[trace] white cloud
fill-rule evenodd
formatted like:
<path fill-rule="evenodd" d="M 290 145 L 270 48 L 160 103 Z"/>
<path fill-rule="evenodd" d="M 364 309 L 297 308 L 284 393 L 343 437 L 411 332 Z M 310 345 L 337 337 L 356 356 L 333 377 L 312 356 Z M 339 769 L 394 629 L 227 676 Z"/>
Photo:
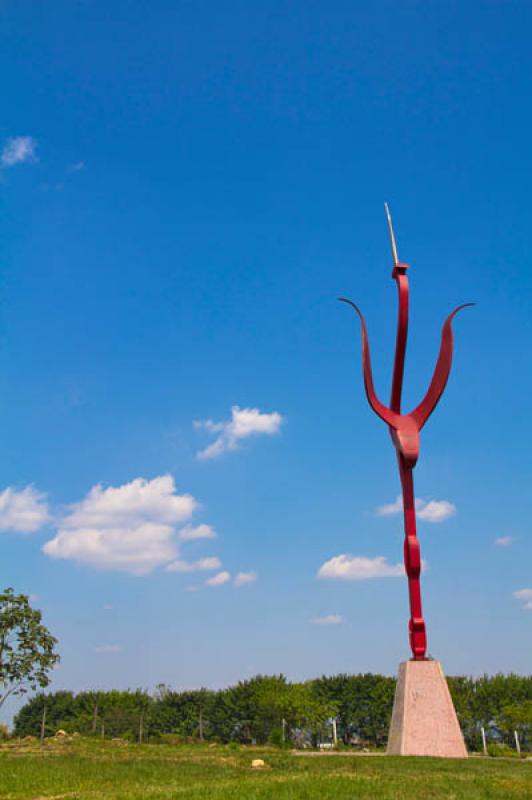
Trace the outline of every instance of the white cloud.
<path fill-rule="evenodd" d="M 242 409 L 234 405 L 231 410 L 231 417 L 229 421 L 216 423 L 211 420 L 199 421 L 194 421 L 194 428 L 203 429 L 218 436 L 210 445 L 197 453 L 197 459 L 202 460 L 207 460 L 215 458 L 227 451 L 235 450 L 242 440 L 254 435 L 273 435 L 279 432 L 283 419 L 279 412 L 265 413 L 255 408 L 248 408 Z"/>
<path fill-rule="evenodd" d="M 427 502 L 420 500 L 417 506 L 417 516 L 424 521 L 434 523 L 440 523 L 456 514 L 456 506 L 447 500 L 435 500 Z"/>
<path fill-rule="evenodd" d="M 532 588 L 527 588 L 519 590 L 513 592 L 513 596 L 517 599 L 523 601 L 523 606 L 521 607 L 525 610 L 532 610 Z"/>
<path fill-rule="evenodd" d="M 148 573 L 156 567 L 177 558 L 178 548 L 176 541 L 175 524 L 189 519 L 197 505 L 192 495 L 177 495 L 172 475 L 164 475 L 151 480 L 139 478 L 121 486 L 104 488 L 100 485 L 93 487 L 85 499 L 71 507 L 70 512 L 60 521 L 56 535 L 44 545 L 43 550 L 50 557 L 73 560 L 99 568 L 121 570 L 140 575 Z"/>
<path fill-rule="evenodd" d="M 104 645 L 99 645 L 94 648 L 95 652 L 101 654 L 111 654 L 118 653 L 122 651 L 122 646 L 118 644 L 108 644 Z"/>
<path fill-rule="evenodd" d="M 99 484 L 93 487 L 85 499 L 72 507 L 71 513 L 62 523 L 68 527 L 97 527 L 101 525 L 108 527 L 142 523 L 156 522 L 162 524 L 172 524 L 189 519 L 198 504 L 190 494 L 178 495 L 175 491 L 175 483 L 173 477 L 168 474 L 149 480 L 138 478 L 120 486 L 104 488 Z"/>
<path fill-rule="evenodd" d="M 376 578 L 404 576 L 405 572 L 403 564 L 388 564 L 384 556 L 378 556 L 374 558 L 341 554 L 325 562 L 319 569 L 317 574 L 318 578 L 327 579 L 353 581 L 358 581 Z"/>
<path fill-rule="evenodd" d="M 113 569 L 125 571 L 138 575 L 146 574 L 175 557 L 178 551 L 172 540 L 173 528 L 169 526 L 147 523 L 133 527 L 112 527 L 59 529 L 55 537 L 44 545 L 43 551 L 51 557 L 72 560 L 102 569 Z"/>
<path fill-rule="evenodd" d="M 83 161 L 79 161 L 68 165 L 67 170 L 69 172 L 77 172 L 83 170 L 85 166 L 85 164 Z"/>
<path fill-rule="evenodd" d="M 46 494 L 38 491 L 31 486 L 27 486 L 23 489 L 19 490 L 9 487 L 0 493 L 0 530 L 27 533 L 32 533 L 38 530 L 48 522 L 49 516 Z"/>
<path fill-rule="evenodd" d="M 344 620 L 341 615 L 333 614 L 322 616 L 320 617 L 316 617 L 310 620 L 312 624 L 321 625 L 337 625 L 342 624 Z"/>
<path fill-rule="evenodd" d="M 235 577 L 233 582 L 235 587 L 239 587 L 255 582 L 257 579 L 257 574 L 252 571 L 248 572 L 239 572 Z"/>
<path fill-rule="evenodd" d="M 415 502 L 416 510 L 418 518 L 426 522 L 437 523 L 441 522 L 456 514 L 456 506 L 452 503 L 446 500 L 434 500 L 428 501 L 418 498 Z M 398 495 L 394 502 L 377 507 L 376 512 L 377 516 L 389 516 L 402 513 L 403 509 L 403 503 L 401 495 Z"/>
<path fill-rule="evenodd" d="M 33 137 L 29 136 L 10 137 L 5 144 L 0 157 L 1 166 L 10 167 L 21 163 L 36 161 L 36 152 L 37 142 Z"/>
<path fill-rule="evenodd" d="M 380 506 L 377 507 L 376 512 L 376 516 L 388 516 L 397 514 L 403 511 L 403 503 L 401 495 L 398 495 L 396 499 L 393 503 Z"/>
<path fill-rule="evenodd" d="M 178 536 L 179 540 L 183 542 L 204 539 L 213 539 L 217 537 L 213 527 L 207 524 L 201 524 L 193 527 L 189 525 L 180 530 Z"/>
<path fill-rule="evenodd" d="M 171 572 L 177 572 L 182 573 L 186 572 L 205 571 L 220 569 L 222 567 L 222 563 L 218 557 L 207 557 L 193 562 L 187 562 L 179 559 L 172 562 L 165 567 L 166 571 Z"/>
<path fill-rule="evenodd" d="M 495 545 L 505 547 L 510 546 L 513 542 L 513 537 L 509 536 L 503 536 L 495 539 Z"/>
<path fill-rule="evenodd" d="M 206 580 L 205 583 L 207 586 L 211 586 L 213 587 L 222 585 L 228 583 L 230 580 L 231 576 L 229 572 L 225 570 L 218 573 L 214 576 Z"/>

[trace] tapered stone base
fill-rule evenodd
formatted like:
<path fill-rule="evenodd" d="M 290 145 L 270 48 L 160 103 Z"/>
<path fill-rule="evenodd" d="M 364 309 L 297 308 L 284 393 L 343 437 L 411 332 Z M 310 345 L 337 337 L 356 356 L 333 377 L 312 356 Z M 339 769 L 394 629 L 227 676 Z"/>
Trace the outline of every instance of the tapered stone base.
<path fill-rule="evenodd" d="M 454 707 L 440 662 L 431 660 L 425 661 L 409 661 L 400 664 L 387 749 L 387 755 L 435 756 L 450 758 L 467 758 L 467 752 Z"/>

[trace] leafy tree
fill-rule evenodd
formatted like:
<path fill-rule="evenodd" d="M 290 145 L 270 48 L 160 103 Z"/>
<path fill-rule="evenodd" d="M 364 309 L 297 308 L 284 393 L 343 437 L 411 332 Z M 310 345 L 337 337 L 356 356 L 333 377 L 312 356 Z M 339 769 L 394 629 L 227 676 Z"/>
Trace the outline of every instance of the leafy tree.
<path fill-rule="evenodd" d="M 321 697 L 337 703 L 338 734 L 347 745 L 353 738 L 379 745 L 383 745 L 386 741 L 392 711 L 395 688 L 395 679 L 367 673 L 366 674 L 352 675 L 343 674 L 331 677 L 323 676 L 313 682 L 315 692 Z"/>
<path fill-rule="evenodd" d="M 469 750 L 478 750 L 482 748 L 481 727 L 485 730 L 488 739 L 498 740 L 507 736 L 507 730 L 504 725 L 503 709 L 532 702 L 532 676 L 521 676 L 514 674 L 489 676 L 485 675 L 478 678 L 454 677 L 447 678 L 459 720 Z"/>
<path fill-rule="evenodd" d="M 308 730 L 315 738 L 328 720 L 337 715 L 338 705 L 334 700 L 320 696 L 315 690 L 312 682 L 287 685 L 286 691 L 274 697 L 274 707 L 278 708 L 280 716 L 285 719 L 289 730 Z"/>
<path fill-rule="evenodd" d="M 394 679 L 382 677 L 371 688 L 369 698 L 370 719 L 366 722 L 366 735 L 375 745 L 380 746 L 386 745 L 387 741 L 393 706 L 396 684 Z"/>
<path fill-rule="evenodd" d="M 272 698 L 286 690 L 287 682 L 284 675 L 270 676 L 257 675 L 252 679 L 240 682 L 222 693 L 221 703 L 218 709 L 218 718 L 225 717 L 225 736 L 242 743 L 255 743 L 262 744 L 267 742 L 273 729 L 281 723 L 278 709 L 272 704 Z"/>
<path fill-rule="evenodd" d="M 152 736 L 157 736 L 164 733 L 169 733 L 185 737 L 212 739 L 212 712 L 214 693 L 204 689 L 177 693 L 166 688 L 163 692 L 157 687 L 155 700 L 151 708 L 149 724 L 149 731 Z"/>
<path fill-rule="evenodd" d="M 46 687 L 50 682 L 49 673 L 60 659 L 55 650 L 57 641 L 43 624 L 41 612 L 31 607 L 27 595 L 16 595 L 12 588 L 7 588 L 0 595 L 0 707 L 10 695 L 22 695 L 28 691 Z"/>
<path fill-rule="evenodd" d="M 46 705 L 46 721 L 45 734 L 53 734 L 59 729 L 69 730 L 77 716 L 78 708 L 77 698 L 69 691 L 60 691 L 47 695 L 41 692 L 29 699 L 16 715 L 14 719 L 14 731 L 16 736 L 39 736 L 44 709 Z"/>
<path fill-rule="evenodd" d="M 91 732 L 110 737 L 120 737 L 134 739 L 138 738 L 141 715 L 144 719 L 144 727 L 147 728 L 149 710 L 153 702 L 147 693 L 138 689 L 134 691 L 123 691 L 113 690 L 105 692 L 91 693 L 82 693 L 77 697 L 80 707 L 78 718 L 74 724 L 77 731 L 84 732 L 79 721 L 84 721 L 88 733 L 89 725 Z M 97 709 L 96 726 L 94 726 L 94 718 L 95 698 L 97 703 Z M 80 720 L 82 707 L 84 712 L 82 719 Z"/>
<path fill-rule="evenodd" d="M 532 741 L 532 701 L 528 700 L 521 704 L 506 705 L 502 708 L 497 720 L 498 727 L 503 732 L 510 735 L 516 730 L 523 746 Z"/>

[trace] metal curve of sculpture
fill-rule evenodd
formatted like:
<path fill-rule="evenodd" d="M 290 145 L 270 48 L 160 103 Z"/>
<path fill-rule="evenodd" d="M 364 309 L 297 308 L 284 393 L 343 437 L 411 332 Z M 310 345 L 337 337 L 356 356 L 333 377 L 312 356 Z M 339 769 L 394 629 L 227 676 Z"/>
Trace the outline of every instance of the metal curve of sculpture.
<path fill-rule="evenodd" d="M 408 581 L 410 608 L 409 634 L 410 644 L 414 660 L 423 660 L 426 656 L 426 627 L 422 612 L 420 581 L 421 562 L 419 541 L 417 537 L 413 472 L 419 456 L 420 432 L 435 408 L 446 386 L 451 368 L 453 352 L 452 320 L 461 309 L 475 304 L 469 303 L 458 306 L 447 318 L 442 329 L 440 350 L 431 382 L 424 398 L 410 414 L 401 414 L 401 401 L 408 330 L 409 296 L 409 286 L 406 272 L 408 265 L 399 261 L 391 218 L 387 204 L 385 204 L 391 242 L 393 261 L 392 277 L 396 282 L 398 290 L 398 323 L 390 405 L 386 406 L 378 399 L 373 382 L 369 343 L 365 320 L 359 308 L 351 301 L 345 298 L 338 299 L 352 306 L 358 315 L 361 323 L 363 372 L 366 395 L 371 408 L 388 426 L 397 456 L 403 499 L 405 536 L 404 545 L 404 561 Z"/>

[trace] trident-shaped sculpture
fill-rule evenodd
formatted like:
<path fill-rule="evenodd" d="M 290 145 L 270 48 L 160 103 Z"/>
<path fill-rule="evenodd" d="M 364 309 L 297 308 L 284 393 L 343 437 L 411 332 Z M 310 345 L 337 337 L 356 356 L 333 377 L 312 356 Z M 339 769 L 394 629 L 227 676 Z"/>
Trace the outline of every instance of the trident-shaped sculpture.
<path fill-rule="evenodd" d="M 426 630 L 422 610 L 420 583 L 421 562 L 419 541 L 416 532 L 416 519 L 413 480 L 413 471 L 419 456 L 420 432 L 436 406 L 445 388 L 451 368 L 453 351 L 452 319 L 461 309 L 475 304 L 467 303 L 457 307 L 448 317 L 443 325 L 440 350 L 436 366 L 428 391 L 419 405 L 409 414 L 401 414 L 401 401 L 408 328 L 409 287 L 407 273 L 408 265 L 399 261 L 391 217 L 386 203 L 385 205 L 391 241 L 393 261 L 392 277 L 396 282 L 398 290 L 398 321 L 390 408 L 380 402 L 374 390 L 368 336 L 364 318 L 358 307 L 347 298 L 338 298 L 353 307 L 359 316 L 362 330 L 362 349 L 364 382 L 367 398 L 372 409 L 388 426 L 396 450 L 403 496 L 405 538 L 404 545 L 405 568 L 408 579 L 410 609 L 409 638 L 414 660 L 423 660 L 426 655 Z"/>

